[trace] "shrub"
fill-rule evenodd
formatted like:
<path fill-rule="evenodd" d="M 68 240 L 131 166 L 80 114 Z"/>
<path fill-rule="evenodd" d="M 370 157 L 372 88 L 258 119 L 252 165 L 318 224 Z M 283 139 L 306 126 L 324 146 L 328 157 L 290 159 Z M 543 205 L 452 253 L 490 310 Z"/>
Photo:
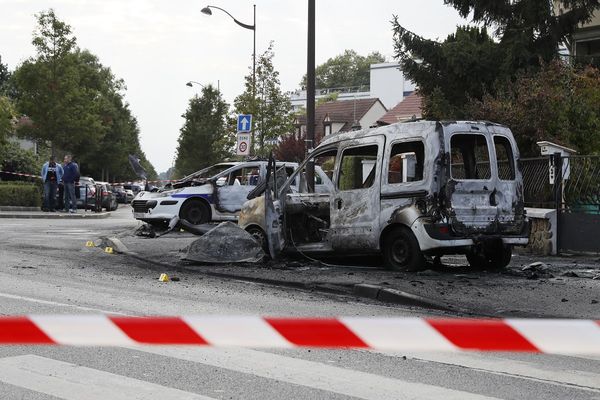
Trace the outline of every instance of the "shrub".
<path fill-rule="evenodd" d="M 41 185 L 23 182 L 0 182 L 0 206 L 12 206 L 35 207 L 41 207 L 42 194 L 39 186 Z"/>

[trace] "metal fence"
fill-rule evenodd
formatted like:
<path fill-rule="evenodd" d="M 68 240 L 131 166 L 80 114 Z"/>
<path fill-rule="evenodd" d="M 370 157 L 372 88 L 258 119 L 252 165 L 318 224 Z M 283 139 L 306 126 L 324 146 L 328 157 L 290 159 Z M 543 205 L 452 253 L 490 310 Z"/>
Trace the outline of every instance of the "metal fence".
<path fill-rule="evenodd" d="M 535 158 L 527 158 L 519 160 L 519 166 L 522 172 L 523 177 L 524 195 L 525 207 L 551 208 L 555 208 L 554 184 L 551 184 L 550 175 L 551 157 L 537 157 Z"/>
<path fill-rule="evenodd" d="M 589 214 L 600 214 L 600 156 L 571 156 L 569 157 L 562 157 L 563 174 L 562 179 L 562 207 L 565 211 Z"/>

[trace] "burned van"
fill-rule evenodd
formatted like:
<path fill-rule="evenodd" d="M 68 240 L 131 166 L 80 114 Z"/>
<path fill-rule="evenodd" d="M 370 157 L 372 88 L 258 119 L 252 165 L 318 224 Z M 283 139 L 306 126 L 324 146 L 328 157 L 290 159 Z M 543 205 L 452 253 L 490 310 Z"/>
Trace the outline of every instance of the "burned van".
<path fill-rule="evenodd" d="M 282 252 L 358 254 L 381 253 L 385 263 L 391 269 L 418 270 L 425 265 L 425 256 L 440 256 L 446 254 L 465 254 L 473 268 L 496 269 L 505 267 L 510 261 L 513 245 L 527 245 L 528 230 L 523 201 L 522 178 L 517 162 L 519 153 L 510 128 L 487 122 L 435 122 L 423 121 L 397 124 L 366 130 L 340 133 L 327 137 L 299 167 L 285 184 L 275 190 L 266 190 L 264 198 L 247 201 L 241 212 L 239 223 L 244 229 L 261 229 L 264 233 L 272 256 L 276 257 Z M 320 181 L 310 185 L 306 181 L 307 169 L 315 166 L 322 172 L 314 176 Z M 256 210 L 265 210 L 261 222 L 257 224 Z M 299 184 L 292 189 L 291 184 L 297 177 Z M 256 207 L 257 202 L 265 205 Z"/>

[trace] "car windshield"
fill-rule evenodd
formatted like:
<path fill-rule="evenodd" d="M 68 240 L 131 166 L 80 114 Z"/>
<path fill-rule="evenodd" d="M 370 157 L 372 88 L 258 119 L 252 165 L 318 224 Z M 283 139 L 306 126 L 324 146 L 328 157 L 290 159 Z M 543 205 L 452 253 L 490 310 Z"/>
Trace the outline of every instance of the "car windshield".
<path fill-rule="evenodd" d="M 217 164 L 204 169 L 200 170 L 181 179 L 181 180 L 198 179 L 207 179 L 219 174 L 224 171 L 236 165 L 232 163 L 230 164 Z"/>

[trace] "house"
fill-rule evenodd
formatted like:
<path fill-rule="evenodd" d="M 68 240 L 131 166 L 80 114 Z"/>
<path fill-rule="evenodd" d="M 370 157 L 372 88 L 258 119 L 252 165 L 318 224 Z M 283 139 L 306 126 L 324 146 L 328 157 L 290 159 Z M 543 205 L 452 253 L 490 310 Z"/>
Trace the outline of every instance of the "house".
<path fill-rule="evenodd" d="M 315 96 L 317 100 L 333 95 L 337 96 L 337 100 L 373 99 L 377 97 L 386 108 L 391 108 L 403 100 L 405 96 L 413 92 L 416 88 L 415 84 L 406 78 L 403 73 L 398 62 L 387 62 L 387 63 L 370 64 L 370 84 L 365 86 L 355 87 L 331 88 L 317 88 Z M 306 90 L 299 90 L 288 93 L 292 106 L 293 112 L 298 112 L 306 107 L 306 99 L 307 95 Z"/>
<path fill-rule="evenodd" d="M 575 32 L 570 39 L 567 45 L 567 49 L 571 56 L 587 63 L 600 64 L 600 12 L 597 12 L 588 23 L 582 24 Z M 560 15 L 566 11 L 561 1 L 554 1 L 554 12 L 559 15 Z"/>
<path fill-rule="evenodd" d="M 370 127 L 376 125 L 378 120 L 387 112 L 386 108 L 378 98 L 368 98 L 370 99 L 340 100 L 323 103 L 315 108 L 315 140 L 317 145 L 322 138 L 334 133 L 361 129 Z M 306 114 L 298 117 L 296 121 L 297 135 L 300 137 L 306 133 Z"/>
<path fill-rule="evenodd" d="M 412 93 L 381 117 L 377 122 L 380 125 L 387 125 L 400 122 L 418 119 L 422 118 L 422 97 L 415 92 Z"/>

